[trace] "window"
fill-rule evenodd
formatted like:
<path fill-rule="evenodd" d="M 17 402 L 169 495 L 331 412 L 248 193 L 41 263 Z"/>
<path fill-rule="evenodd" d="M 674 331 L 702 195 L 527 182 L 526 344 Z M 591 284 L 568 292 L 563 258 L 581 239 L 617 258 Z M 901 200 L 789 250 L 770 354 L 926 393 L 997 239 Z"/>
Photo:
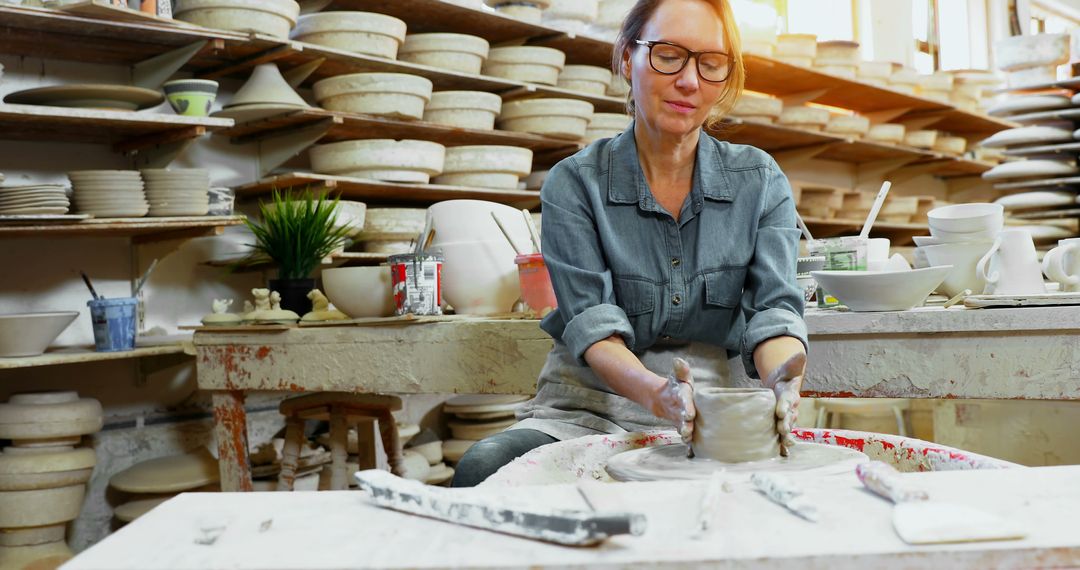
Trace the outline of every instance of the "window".
<path fill-rule="evenodd" d="M 840 40 L 849 40 L 858 41 L 856 32 L 857 28 L 855 0 L 784 0 L 783 5 L 787 33 L 812 33 L 818 36 L 819 41 Z"/>
<path fill-rule="evenodd" d="M 969 2 L 962 0 L 913 0 L 913 28 L 915 39 L 915 49 L 914 66 L 918 72 L 928 74 L 939 70 L 968 69 L 975 67 L 971 50 L 971 33 L 972 17 Z M 943 35 L 942 30 L 948 30 Z"/>

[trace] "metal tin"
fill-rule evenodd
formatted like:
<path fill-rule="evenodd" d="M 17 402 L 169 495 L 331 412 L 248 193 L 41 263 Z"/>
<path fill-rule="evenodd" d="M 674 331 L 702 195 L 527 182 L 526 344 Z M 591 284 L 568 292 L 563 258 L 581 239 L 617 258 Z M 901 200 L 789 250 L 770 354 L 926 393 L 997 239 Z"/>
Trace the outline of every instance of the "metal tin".
<path fill-rule="evenodd" d="M 409 253 L 390 256 L 389 261 L 391 272 L 396 315 L 412 314 L 417 315 L 441 315 L 442 294 L 441 283 L 441 275 L 444 259 L 442 255 Z"/>

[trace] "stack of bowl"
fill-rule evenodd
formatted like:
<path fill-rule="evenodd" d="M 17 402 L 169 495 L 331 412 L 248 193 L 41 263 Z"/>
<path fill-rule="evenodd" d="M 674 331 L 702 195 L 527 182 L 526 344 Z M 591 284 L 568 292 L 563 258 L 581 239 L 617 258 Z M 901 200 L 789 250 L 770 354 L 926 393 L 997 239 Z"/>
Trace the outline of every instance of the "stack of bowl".
<path fill-rule="evenodd" d="M 526 396 L 504 395 L 461 395 L 448 400 L 444 405 L 443 410 L 447 415 L 454 418 L 447 421 L 453 438 L 442 442 L 442 450 L 443 460 L 455 465 L 470 447 L 478 441 L 502 431 L 516 422 L 515 417 L 516 410 L 530 398 Z"/>
<path fill-rule="evenodd" d="M 941 286 L 942 293 L 953 297 L 968 288 L 975 294 L 982 294 L 986 284 L 976 273 L 976 265 L 992 246 L 995 238 L 1004 227 L 1004 209 L 1000 204 L 978 203 L 948 205 L 934 209 L 927 214 L 931 236 L 915 236 L 917 265 L 924 263 L 929 267 L 953 266 Z"/>
<path fill-rule="evenodd" d="M 145 183 L 145 193 L 149 203 L 149 216 L 202 216 L 207 214 L 209 206 L 209 187 L 210 181 L 209 172 L 204 169 L 145 169 L 140 172 Z"/>
<path fill-rule="evenodd" d="M 134 170 L 87 170 L 69 172 L 68 177 L 72 185 L 75 204 L 80 212 L 98 217 L 144 217 L 149 211 L 149 206 L 144 193 L 144 184 L 139 172 Z"/>

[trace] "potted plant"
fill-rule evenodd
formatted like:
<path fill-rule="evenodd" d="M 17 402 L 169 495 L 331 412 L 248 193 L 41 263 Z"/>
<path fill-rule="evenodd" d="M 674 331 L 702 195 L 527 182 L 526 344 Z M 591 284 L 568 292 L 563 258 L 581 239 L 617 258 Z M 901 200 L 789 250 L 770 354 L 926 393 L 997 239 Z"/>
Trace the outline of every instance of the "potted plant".
<path fill-rule="evenodd" d="M 295 196 L 290 190 L 284 194 L 274 190 L 270 204 L 260 201 L 259 210 L 261 221 L 245 220 L 246 225 L 255 236 L 256 243 L 252 245 L 255 255 L 272 261 L 278 266 L 278 278 L 269 281 L 269 288 L 282 296 L 282 308 L 294 311 L 301 315 L 311 311 L 311 302 L 306 295 L 317 286 L 311 275 L 323 260 L 346 243 L 351 225 L 339 225 L 336 221 L 337 198 L 330 200 L 323 195 L 316 196 L 309 188 Z"/>

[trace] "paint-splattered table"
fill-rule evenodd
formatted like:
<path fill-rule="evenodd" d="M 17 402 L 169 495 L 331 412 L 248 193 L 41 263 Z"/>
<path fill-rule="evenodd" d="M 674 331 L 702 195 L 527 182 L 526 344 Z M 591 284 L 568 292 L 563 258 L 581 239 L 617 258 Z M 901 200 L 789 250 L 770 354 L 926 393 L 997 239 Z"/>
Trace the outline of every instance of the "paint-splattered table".
<path fill-rule="evenodd" d="M 213 394 L 223 489 L 250 490 L 250 473 L 247 456 L 244 395 L 246 391 L 392 393 L 531 393 L 552 341 L 535 320 L 495 320 L 454 318 L 306 328 L 275 327 L 195 332 L 199 387 Z M 1006 399 L 1080 399 L 1080 307 L 997 309 L 956 309 L 935 308 L 895 313 L 849 313 L 808 311 L 806 318 L 811 337 L 811 357 L 804 392 L 809 396 Z M 733 373 L 742 370 L 736 362 Z"/>
<path fill-rule="evenodd" d="M 1080 539 L 1074 515 L 1080 506 L 1080 466 L 916 473 L 903 475 L 936 498 L 988 510 L 1025 527 L 1029 537 L 1018 541 L 913 547 L 901 542 L 892 529 L 892 505 L 864 490 L 853 474 L 803 480 L 807 500 L 817 505 L 822 517 L 816 525 L 795 517 L 744 484 L 737 484 L 731 493 L 722 494 L 709 534 L 699 541 L 687 537 L 698 520 L 703 490 L 702 482 L 675 482 L 600 484 L 586 488 L 590 500 L 598 510 L 632 510 L 646 514 L 648 527 L 643 537 L 619 536 L 596 548 L 572 548 L 526 540 L 375 508 L 362 492 L 185 494 L 169 501 L 85 551 L 64 567 L 68 570 L 246 569 L 309 570 L 349 568 L 693 568 L 714 567 L 751 569 L 826 568 L 833 569 L 932 569 L 1070 567 L 1080 566 Z M 586 508 L 575 484 L 475 489 L 501 504 L 523 503 L 538 508 Z"/>

